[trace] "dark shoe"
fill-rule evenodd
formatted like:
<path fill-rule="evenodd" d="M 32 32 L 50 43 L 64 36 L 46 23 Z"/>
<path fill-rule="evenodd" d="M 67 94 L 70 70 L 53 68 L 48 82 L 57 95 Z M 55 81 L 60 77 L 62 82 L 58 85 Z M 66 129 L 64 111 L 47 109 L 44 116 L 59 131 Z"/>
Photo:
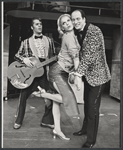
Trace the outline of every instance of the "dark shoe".
<path fill-rule="evenodd" d="M 21 128 L 21 124 L 14 123 L 14 124 L 13 128 L 16 129 L 20 129 Z"/>
<path fill-rule="evenodd" d="M 54 129 L 54 125 L 47 124 L 41 123 L 40 126 L 43 127 L 47 128 Z"/>
<path fill-rule="evenodd" d="M 86 132 L 81 130 L 77 132 L 74 132 L 73 135 L 75 136 L 79 136 L 86 135 L 88 133 Z"/>
<path fill-rule="evenodd" d="M 83 148 L 91 148 L 95 145 L 87 142 L 86 141 L 82 147 Z"/>

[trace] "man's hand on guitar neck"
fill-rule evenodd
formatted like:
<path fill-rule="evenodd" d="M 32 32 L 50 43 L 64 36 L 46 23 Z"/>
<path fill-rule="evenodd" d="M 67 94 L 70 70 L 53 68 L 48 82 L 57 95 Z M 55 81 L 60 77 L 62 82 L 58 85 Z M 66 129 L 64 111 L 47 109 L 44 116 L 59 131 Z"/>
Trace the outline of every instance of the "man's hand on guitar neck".
<path fill-rule="evenodd" d="M 28 67 L 34 67 L 34 65 L 32 61 L 31 62 L 30 58 L 24 58 L 23 61 Z"/>

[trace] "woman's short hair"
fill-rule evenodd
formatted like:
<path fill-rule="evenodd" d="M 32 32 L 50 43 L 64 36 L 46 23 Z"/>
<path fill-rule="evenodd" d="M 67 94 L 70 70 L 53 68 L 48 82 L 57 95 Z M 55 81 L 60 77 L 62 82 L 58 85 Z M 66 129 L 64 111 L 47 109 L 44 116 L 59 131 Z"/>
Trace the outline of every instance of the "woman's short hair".
<path fill-rule="evenodd" d="M 60 16 L 57 20 L 57 24 L 58 28 L 57 29 L 59 33 L 59 37 L 62 37 L 64 33 L 64 32 L 61 27 L 61 21 L 62 17 L 67 16 L 71 19 L 71 16 L 68 14 L 64 14 Z"/>

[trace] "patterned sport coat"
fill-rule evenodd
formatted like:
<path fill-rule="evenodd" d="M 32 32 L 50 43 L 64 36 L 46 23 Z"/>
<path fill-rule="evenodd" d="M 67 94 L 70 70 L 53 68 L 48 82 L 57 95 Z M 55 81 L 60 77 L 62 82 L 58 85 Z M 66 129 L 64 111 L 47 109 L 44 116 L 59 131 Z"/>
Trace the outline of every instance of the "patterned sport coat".
<path fill-rule="evenodd" d="M 92 86 L 98 86 L 107 82 L 111 79 L 109 68 L 106 61 L 105 47 L 103 34 L 102 33 L 100 29 L 96 26 L 92 24 L 89 24 L 87 28 L 85 36 L 83 40 L 83 43 L 81 43 L 80 58 L 80 64 L 77 70 L 77 74 L 78 73 L 85 77 L 88 83 Z"/>
<path fill-rule="evenodd" d="M 23 59 L 27 57 L 31 57 L 34 56 L 33 51 L 32 53 L 31 47 L 29 43 L 29 39 L 30 38 L 26 39 L 23 41 L 21 43 L 20 47 L 18 51 L 15 55 L 15 60 L 20 61 L 18 62 L 23 62 Z M 45 50 L 47 54 L 47 58 L 50 58 L 54 56 L 55 54 L 55 50 L 53 41 L 48 37 L 43 35 L 42 39 L 43 38 L 45 42 Z M 31 38 L 33 38 L 32 36 Z"/>

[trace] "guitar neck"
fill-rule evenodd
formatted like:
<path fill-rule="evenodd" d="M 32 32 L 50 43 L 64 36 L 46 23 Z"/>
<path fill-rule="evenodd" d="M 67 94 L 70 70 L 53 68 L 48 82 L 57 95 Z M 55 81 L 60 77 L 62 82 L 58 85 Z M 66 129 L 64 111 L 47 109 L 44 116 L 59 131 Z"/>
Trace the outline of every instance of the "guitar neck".
<path fill-rule="evenodd" d="M 38 65 L 38 68 L 40 68 L 56 60 L 57 56 L 55 56 L 45 61 L 40 63 L 40 65 Z"/>

